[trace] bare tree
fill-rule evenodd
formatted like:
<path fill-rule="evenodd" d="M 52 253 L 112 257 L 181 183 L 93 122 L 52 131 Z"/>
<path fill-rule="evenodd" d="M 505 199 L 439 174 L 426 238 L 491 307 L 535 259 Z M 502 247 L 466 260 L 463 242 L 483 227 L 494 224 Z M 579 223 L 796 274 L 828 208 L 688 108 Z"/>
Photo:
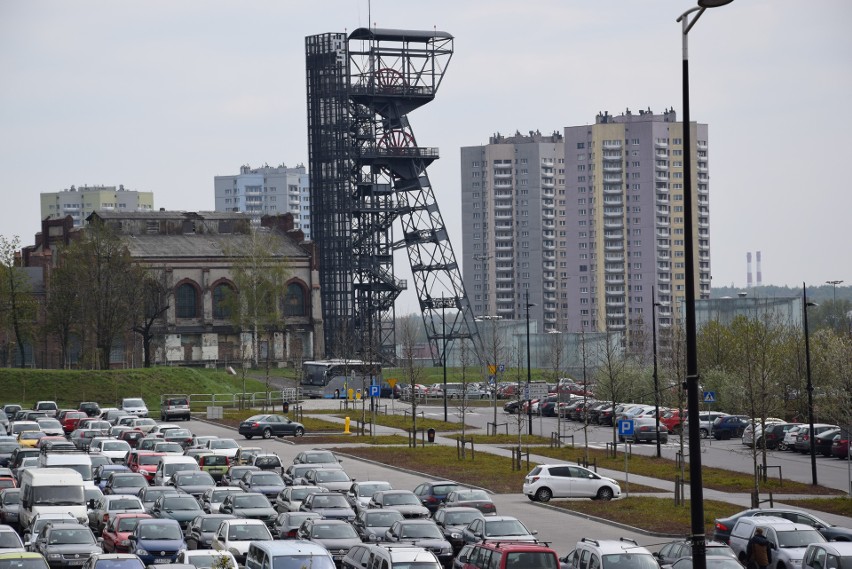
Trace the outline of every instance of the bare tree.
<path fill-rule="evenodd" d="M 32 334 L 36 311 L 36 304 L 29 281 L 24 271 L 15 265 L 15 255 L 19 248 L 20 240 L 17 235 L 9 239 L 0 235 L 0 270 L 2 274 L 0 280 L 0 322 L 5 330 L 10 330 L 15 339 L 20 357 L 20 367 L 26 367 L 26 345 L 32 341 Z"/>
<path fill-rule="evenodd" d="M 473 350 L 467 339 L 462 338 L 457 340 L 461 376 L 462 394 L 458 401 L 457 406 L 461 420 L 461 436 L 463 442 L 466 435 L 466 414 L 469 406 L 468 383 L 468 372 L 471 366 L 476 360 Z M 463 443 L 461 449 L 463 459 L 466 458 L 466 448 Z"/>
<path fill-rule="evenodd" d="M 504 344 L 503 336 L 500 334 L 499 325 L 500 317 L 493 316 L 483 317 L 481 320 L 489 324 L 480 328 L 480 332 L 485 353 L 482 358 L 488 367 L 489 375 L 495 376 L 494 387 L 492 392 L 493 402 L 493 434 L 497 435 L 497 388 L 498 366 L 505 362 L 506 358 L 506 348 Z"/>
<path fill-rule="evenodd" d="M 596 375 L 596 396 L 606 399 L 612 406 L 614 411 L 618 404 L 628 401 L 631 390 L 637 375 L 636 371 L 630 364 L 629 359 L 621 348 L 617 337 L 608 331 L 604 342 L 600 347 L 598 355 L 599 365 Z M 617 444 L 617 422 L 613 420 L 612 430 L 613 444 Z"/>
<path fill-rule="evenodd" d="M 67 368 L 70 364 L 69 351 L 73 333 L 82 333 L 79 323 L 81 319 L 81 303 L 80 291 L 75 281 L 75 269 L 71 268 L 66 264 L 61 263 L 51 270 L 45 309 L 45 331 L 55 336 L 59 343 L 61 360 L 63 368 Z M 58 258 L 62 259 L 61 252 Z"/>
<path fill-rule="evenodd" d="M 418 335 L 417 324 L 418 321 L 414 315 L 410 317 L 400 319 L 401 326 L 399 331 L 402 351 L 401 358 L 402 370 L 410 389 L 411 399 L 412 429 L 416 433 L 417 427 L 417 407 L 416 386 L 423 381 L 423 371 L 422 366 L 417 356 Z"/>
<path fill-rule="evenodd" d="M 161 269 L 152 269 L 147 271 L 141 287 L 143 296 L 142 310 L 137 311 L 137 320 L 133 327 L 133 331 L 141 336 L 143 345 L 143 359 L 145 368 L 150 368 L 151 362 L 152 342 L 154 338 L 154 330 L 156 322 L 162 318 L 170 306 L 171 287 L 166 272 Z"/>

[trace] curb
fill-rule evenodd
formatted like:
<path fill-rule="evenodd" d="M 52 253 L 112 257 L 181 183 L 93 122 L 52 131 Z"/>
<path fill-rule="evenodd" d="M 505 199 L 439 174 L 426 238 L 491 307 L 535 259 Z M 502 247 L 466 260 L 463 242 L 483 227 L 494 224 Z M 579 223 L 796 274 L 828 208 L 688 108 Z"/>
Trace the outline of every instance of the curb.
<path fill-rule="evenodd" d="M 669 538 L 683 538 L 685 534 L 677 534 L 654 532 L 626 524 L 603 518 L 596 517 L 591 515 L 551 505 L 538 502 L 530 502 L 535 506 L 561 512 L 572 516 L 634 532 L 652 537 Z"/>

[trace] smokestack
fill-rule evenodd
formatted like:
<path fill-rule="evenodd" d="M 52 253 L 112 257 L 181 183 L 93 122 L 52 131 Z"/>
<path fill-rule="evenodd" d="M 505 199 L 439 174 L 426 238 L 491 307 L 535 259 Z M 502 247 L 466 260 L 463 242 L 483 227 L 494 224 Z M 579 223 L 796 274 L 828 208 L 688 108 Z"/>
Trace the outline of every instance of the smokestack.
<path fill-rule="evenodd" d="M 747 251 L 747 288 L 752 288 L 753 284 L 752 277 L 752 253 Z"/>
<path fill-rule="evenodd" d="M 760 288 L 762 285 L 762 281 L 761 258 L 761 251 L 756 251 L 756 285 Z"/>

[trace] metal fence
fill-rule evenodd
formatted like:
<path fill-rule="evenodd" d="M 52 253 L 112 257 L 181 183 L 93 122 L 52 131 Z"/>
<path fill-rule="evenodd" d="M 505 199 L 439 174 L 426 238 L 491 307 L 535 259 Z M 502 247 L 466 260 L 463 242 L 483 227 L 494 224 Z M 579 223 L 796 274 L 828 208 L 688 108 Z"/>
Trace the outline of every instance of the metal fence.
<path fill-rule="evenodd" d="M 256 407 L 280 405 L 284 403 L 295 403 L 302 400 L 301 388 L 286 388 L 281 390 L 247 393 L 197 394 L 190 394 L 190 400 L 193 405 L 206 406 L 239 407 Z"/>

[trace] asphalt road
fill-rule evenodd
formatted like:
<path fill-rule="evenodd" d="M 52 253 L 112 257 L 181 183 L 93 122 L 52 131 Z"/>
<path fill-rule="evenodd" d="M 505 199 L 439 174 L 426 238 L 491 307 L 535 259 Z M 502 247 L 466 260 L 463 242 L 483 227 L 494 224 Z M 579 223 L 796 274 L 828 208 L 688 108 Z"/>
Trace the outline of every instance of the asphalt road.
<path fill-rule="evenodd" d="M 667 540 L 638 533 L 594 521 L 584 519 L 533 503 L 520 493 L 514 494 L 498 494 L 492 496 L 499 514 L 516 516 L 531 530 L 537 530 L 539 538 L 549 543 L 561 556 L 569 552 L 582 537 L 605 539 L 631 538 L 653 550 L 658 549 L 658 544 Z M 274 439 L 266 440 L 254 438 L 250 442 L 242 438 L 232 429 L 200 421 L 194 420 L 187 425 L 196 435 L 214 435 L 224 438 L 234 438 L 241 445 L 259 446 L 279 455 L 285 464 L 290 464 L 298 453 L 310 447 L 304 444 L 294 445 L 287 439 Z M 387 480 L 396 488 L 412 490 L 427 477 L 416 475 L 385 466 L 367 462 L 354 458 L 344 457 L 342 465 L 348 474 L 358 480 Z M 685 526 L 684 535 L 689 531 Z"/>

